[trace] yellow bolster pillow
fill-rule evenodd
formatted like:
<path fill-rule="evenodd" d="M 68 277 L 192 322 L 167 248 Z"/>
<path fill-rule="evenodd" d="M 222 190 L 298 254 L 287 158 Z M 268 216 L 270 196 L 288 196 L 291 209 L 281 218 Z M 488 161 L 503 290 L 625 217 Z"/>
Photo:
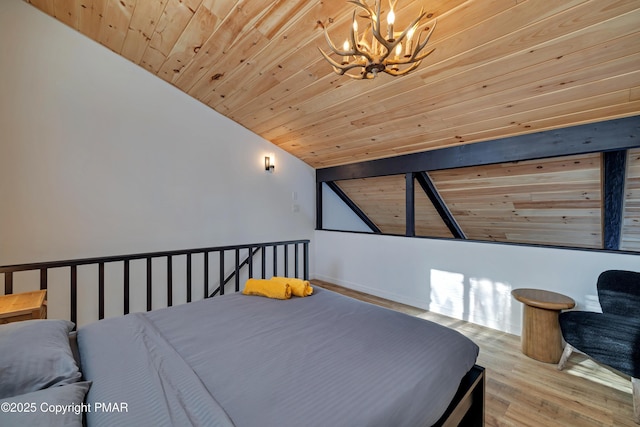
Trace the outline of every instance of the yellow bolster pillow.
<path fill-rule="evenodd" d="M 248 279 L 242 292 L 244 295 L 255 295 L 278 299 L 287 299 L 291 298 L 292 293 L 290 285 L 287 283 L 261 279 Z"/>
<path fill-rule="evenodd" d="M 287 283 L 290 285 L 293 296 L 303 297 L 311 295 L 313 292 L 313 288 L 308 281 L 296 278 L 280 277 L 272 277 L 271 281 L 275 281 L 283 283 Z"/>

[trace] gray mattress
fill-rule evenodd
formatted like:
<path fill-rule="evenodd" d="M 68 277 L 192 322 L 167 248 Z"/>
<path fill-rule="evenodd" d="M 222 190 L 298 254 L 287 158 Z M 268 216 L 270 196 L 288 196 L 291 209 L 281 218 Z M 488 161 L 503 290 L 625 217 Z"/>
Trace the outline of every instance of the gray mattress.
<path fill-rule="evenodd" d="M 87 415 L 88 426 L 188 425 L 253 427 L 320 426 L 403 426 L 430 425 L 439 419 L 452 399 L 462 378 L 476 363 L 478 348 L 472 341 L 453 330 L 434 323 L 349 298 L 317 287 L 315 294 L 309 297 L 280 300 L 233 294 L 154 311 L 100 321 L 78 329 L 78 342 L 84 378 L 93 381 L 86 403 L 123 402 L 127 404 L 127 413 L 90 411 Z"/>

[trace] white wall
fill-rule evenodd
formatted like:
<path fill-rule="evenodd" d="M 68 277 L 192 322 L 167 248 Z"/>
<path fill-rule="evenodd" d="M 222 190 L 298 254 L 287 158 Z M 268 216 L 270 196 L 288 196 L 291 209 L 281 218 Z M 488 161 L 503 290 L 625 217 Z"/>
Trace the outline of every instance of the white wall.
<path fill-rule="evenodd" d="M 9 0 L 0 4 L 0 61 L 3 73 L 0 83 L 0 265 L 6 264 L 146 251 L 288 239 L 311 238 L 314 226 L 314 169 L 147 72 L 20 0 Z M 277 163 L 274 174 L 264 172 L 264 154 L 274 151 Z M 292 211 L 292 192 L 297 193 L 298 212 Z"/>
<path fill-rule="evenodd" d="M 144 70 L 20 0 L 4 0 L 0 2 L 0 165 L 0 265 L 186 248 L 312 238 L 315 224 L 315 170 Z M 273 175 L 264 171 L 264 155 L 274 152 L 277 166 Z M 50 314 L 57 316 L 52 300 L 69 298 L 58 296 L 55 283 L 50 288 Z M 82 307 L 95 305 L 95 296 L 79 294 Z M 28 290 L 16 279 L 15 292 Z M 165 294 L 154 293 L 154 301 Z"/>
<path fill-rule="evenodd" d="M 370 229 L 325 183 L 321 185 L 322 191 L 322 210 L 323 229 L 349 231 L 372 232 Z"/>
<path fill-rule="evenodd" d="M 607 269 L 640 270 L 640 256 L 587 251 L 447 240 L 411 238 L 325 231 L 316 231 L 314 239 L 315 253 L 315 277 L 378 296 L 519 335 L 521 327 L 522 305 L 510 296 L 511 290 L 517 288 L 536 288 L 549 290 L 570 296 L 577 302 L 577 308 L 598 311 L 595 282 L 598 274 Z"/>

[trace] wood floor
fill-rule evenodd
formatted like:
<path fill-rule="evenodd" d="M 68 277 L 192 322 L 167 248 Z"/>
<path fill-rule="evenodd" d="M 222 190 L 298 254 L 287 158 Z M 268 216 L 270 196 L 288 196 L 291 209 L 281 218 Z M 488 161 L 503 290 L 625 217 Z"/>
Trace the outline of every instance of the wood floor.
<path fill-rule="evenodd" d="M 633 411 L 630 378 L 596 364 L 581 354 L 574 353 L 563 371 L 558 371 L 556 365 L 539 362 L 523 355 L 520 350 L 520 338 L 514 335 L 451 318 L 355 291 L 325 282 L 314 280 L 313 284 L 359 299 L 442 324 L 455 329 L 472 339 L 480 348 L 478 364 L 486 368 L 486 379 L 485 426 L 529 426 L 533 427 L 552 426 L 568 426 L 585 427 L 594 426 L 639 427 L 632 420 Z"/>

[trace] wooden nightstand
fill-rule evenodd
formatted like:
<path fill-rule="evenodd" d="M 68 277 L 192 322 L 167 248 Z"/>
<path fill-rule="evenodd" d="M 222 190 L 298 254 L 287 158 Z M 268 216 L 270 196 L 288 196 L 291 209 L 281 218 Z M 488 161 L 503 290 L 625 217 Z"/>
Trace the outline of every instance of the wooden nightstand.
<path fill-rule="evenodd" d="M 23 293 L 0 296 L 0 324 L 4 324 L 19 321 L 35 319 L 46 319 L 46 304 L 45 300 L 46 294 L 46 290 L 38 290 L 40 291 L 27 292 Z"/>
<path fill-rule="evenodd" d="M 558 320 L 560 311 L 575 307 L 575 301 L 570 297 L 557 293 L 544 290 L 532 289 L 513 289 L 512 293 L 513 297 L 524 304 L 522 334 L 522 353 L 534 359 L 548 363 L 558 363 L 563 352 L 562 343 L 562 336 Z"/>

